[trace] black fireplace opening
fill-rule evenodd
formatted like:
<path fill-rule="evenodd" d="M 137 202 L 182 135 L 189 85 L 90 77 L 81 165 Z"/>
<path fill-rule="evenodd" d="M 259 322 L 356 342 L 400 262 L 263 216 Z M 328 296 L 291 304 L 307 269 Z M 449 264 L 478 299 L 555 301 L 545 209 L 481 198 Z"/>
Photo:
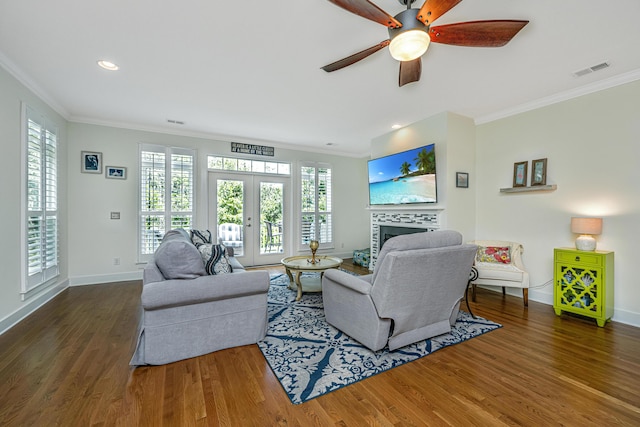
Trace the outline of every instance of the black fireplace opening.
<path fill-rule="evenodd" d="M 389 239 L 396 236 L 400 235 L 418 233 L 423 232 L 427 232 L 427 229 L 419 228 L 406 227 L 390 226 L 381 225 L 379 228 L 379 250 L 381 250 L 385 242 Z"/>

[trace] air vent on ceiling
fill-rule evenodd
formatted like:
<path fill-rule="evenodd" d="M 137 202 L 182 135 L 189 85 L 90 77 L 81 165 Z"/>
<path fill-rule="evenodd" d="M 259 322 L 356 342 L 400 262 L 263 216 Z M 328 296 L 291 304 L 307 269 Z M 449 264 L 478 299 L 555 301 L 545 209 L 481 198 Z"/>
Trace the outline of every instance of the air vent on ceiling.
<path fill-rule="evenodd" d="M 185 124 L 185 122 L 177 120 L 169 119 L 167 119 L 167 122 L 172 124 L 183 125 Z"/>
<path fill-rule="evenodd" d="M 604 63 L 597 64 L 581 70 L 579 70 L 573 73 L 574 77 L 580 77 L 609 67 L 611 65 L 607 62 L 602 62 Z"/>

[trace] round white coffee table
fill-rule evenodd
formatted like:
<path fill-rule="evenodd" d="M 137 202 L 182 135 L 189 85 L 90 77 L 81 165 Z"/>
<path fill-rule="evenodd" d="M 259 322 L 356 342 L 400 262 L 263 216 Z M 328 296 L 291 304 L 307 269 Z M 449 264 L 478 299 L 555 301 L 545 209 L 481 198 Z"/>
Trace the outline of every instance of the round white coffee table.
<path fill-rule="evenodd" d="M 302 296 L 302 285 L 300 281 L 301 272 L 320 272 L 320 281 L 322 280 L 323 272 L 331 268 L 337 268 L 342 264 L 343 259 L 331 256 L 315 256 L 316 262 L 315 264 L 310 263 L 312 257 L 306 256 L 292 256 L 281 259 L 281 261 L 291 282 L 295 282 L 297 286 L 297 294 L 296 301 L 300 300 Z M 291 273 L 295 273 L 295 281 L 293 274 Z"/>

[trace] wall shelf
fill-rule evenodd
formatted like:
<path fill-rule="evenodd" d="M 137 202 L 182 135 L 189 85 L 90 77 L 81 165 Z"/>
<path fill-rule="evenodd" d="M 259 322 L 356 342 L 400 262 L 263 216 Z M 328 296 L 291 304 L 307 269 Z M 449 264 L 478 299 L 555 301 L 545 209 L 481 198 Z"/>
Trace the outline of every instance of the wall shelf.
<path fill-rule="evenodd" d="M 524 192 L 547 191 L 555 191 L 558 185 L 554 184 L 552 185 L 545 185 L 535 186 L 523 187 L 501 188 L 500 191 L 502 193 L 517 193 Z"/>

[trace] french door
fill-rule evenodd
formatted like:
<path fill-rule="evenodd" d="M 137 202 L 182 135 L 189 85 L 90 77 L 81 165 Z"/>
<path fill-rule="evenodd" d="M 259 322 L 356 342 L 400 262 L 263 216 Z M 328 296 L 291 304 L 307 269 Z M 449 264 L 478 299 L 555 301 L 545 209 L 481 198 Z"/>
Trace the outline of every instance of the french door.
<path fill-rule="evenodd" d="M 245 266 L 276 264 L 288 253 L 289 217 L 286 200 L 289 194 L 289 178 L 247 174 L 210 172 L 208 181 L 209 227 L 211 231 L 216 230 L 215 235 L 220 242 L 234 249 L 235 257 Z"/>

